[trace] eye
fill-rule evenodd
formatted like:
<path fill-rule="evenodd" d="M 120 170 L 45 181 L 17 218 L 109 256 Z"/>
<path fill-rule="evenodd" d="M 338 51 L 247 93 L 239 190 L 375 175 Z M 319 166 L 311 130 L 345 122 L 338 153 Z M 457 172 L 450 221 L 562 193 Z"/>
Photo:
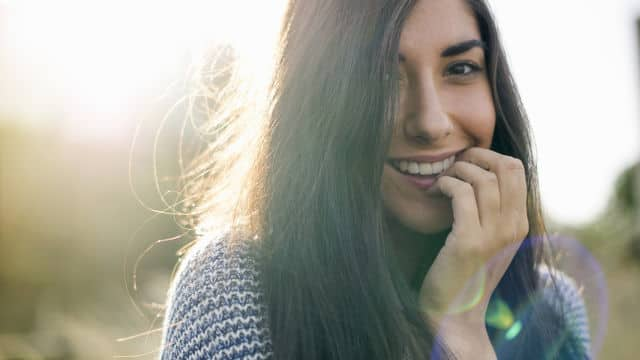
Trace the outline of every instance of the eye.
<path fill-rule="evenodd" d="M 445 76 L 464 77 L 469 76 L 482 71 L 482 68 L 478 65 L 472 62 L 457 62 L 449 65 L 445 71 Z"/>

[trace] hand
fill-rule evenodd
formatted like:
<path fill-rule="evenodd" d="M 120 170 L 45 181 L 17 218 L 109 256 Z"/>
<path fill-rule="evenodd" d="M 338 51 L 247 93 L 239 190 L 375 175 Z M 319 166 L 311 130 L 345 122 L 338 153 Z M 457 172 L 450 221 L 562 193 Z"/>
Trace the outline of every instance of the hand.
<path fill-rule="evenodd" d="M 518 159 L 497 153 L 489 149 L 474 147 L 466 150 L 458 156 L 455 163 L 440 176 L 434 185 L 435 189 L 451 199 L 453 214 L 453 225 L 444 245 L 427 273 L 420 289 L 419 300 L 427 320 L 440 329 L 475 329 L 485 332 L 485 315 L 490 296 L 505 272 L 523 239 L 527 236 L 529 229 L 527 214 L 527 188 L 523 163 Z"/>

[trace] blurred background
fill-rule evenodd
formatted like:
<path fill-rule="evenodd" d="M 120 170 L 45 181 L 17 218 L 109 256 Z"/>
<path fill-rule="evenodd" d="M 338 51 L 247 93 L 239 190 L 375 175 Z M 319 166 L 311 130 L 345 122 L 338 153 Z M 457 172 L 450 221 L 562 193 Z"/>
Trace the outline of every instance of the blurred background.
<path fill-rule="evenodd" d="M 0 1 L 0 359 L 53 359 L 154 358 L 159 345 L 162 307 L 178 249 L 188 241 L 172 216 L 151 211 L 166 209 L 161 196 L 174 197 L 180 170 L 178 159 L 179 138 L 188 109 L 184 99 L 194 62 L 211 43 L 226 42 L 259 55 L 266 43 L 259 38 L 267 27 L 273 28 L 282 0 L 239 2 L 211 0 L 173 2 L 127 1 Z M 640 128 L 638 102 L 640 78 L 640 0 L 577 0 L 522 2 L 491 0 L 536 139 L 543 204 L 550 229 L 560 237 L 578 240 L 556 244 L 573 249 L 573 259 L 564 259 L 570 273 L 583 281 L 600 359 L 635 359 L 640 350 L 636 329 L 640 326 L 640 227 L 638 208 L 640 183 L 638 160 Z"/>

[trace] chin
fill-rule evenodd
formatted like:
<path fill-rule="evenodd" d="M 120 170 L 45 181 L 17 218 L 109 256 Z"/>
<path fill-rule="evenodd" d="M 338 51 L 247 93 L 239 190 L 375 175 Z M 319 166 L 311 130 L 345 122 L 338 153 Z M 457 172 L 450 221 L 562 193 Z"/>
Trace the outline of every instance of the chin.
<path fill-rule="evenodd" d="M 428 203 L 424 203 L 419 206 L 400 206 L 403 204 L 388 204 L 387 210 L 390 216 L 393 218 L 394 222 L 411 231 L 426 235 L 438 233 L 452 227 L 453 221 L 453 217 L 450 200 L 447 198 L 441 198 L 437 199 L 433 198 Z"/>

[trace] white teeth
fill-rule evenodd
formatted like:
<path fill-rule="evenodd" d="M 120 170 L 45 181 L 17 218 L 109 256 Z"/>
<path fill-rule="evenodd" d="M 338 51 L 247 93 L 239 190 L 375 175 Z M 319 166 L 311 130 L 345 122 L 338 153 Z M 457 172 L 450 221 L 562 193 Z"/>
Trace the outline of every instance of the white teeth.
<path fill-rule="evenodd" d="M 444 168 L 447 169 L 451 166 L 454 160 L 452 159 L 454 158 L 449 158 L 444 160 Z"/>
<path fill-rule="evenodd" d="M 428 175 L 433 173 L 432 165 L 428 163 L 423 163 L 419 165 L 421 175 Z"/>
<path fill-rule="evenodd" d="M 454 163 L 455 159 L 455 154 L 445 160 L 431 163 L 421 163 L 410 161 L 403 160 L 394 162 L 395 167 L 402 172 L 414 175 L 432 175 L 440 173 L 447 169 Z"/>
<path fill-rule="evenodd" d="M 435 173 L 439 173 L 443 171 L 444 166 L 444 162 L 437 162 L 433 164 L 433 169 Z"/>
<path fill-rule="evenodd" d="M 399 165 L 400 169 L 400 170 L 405 171 L 407 171 L 409 166 L 409 164 L 408 162 L 403 160 L 404 161 L 401 161 Z"/>

